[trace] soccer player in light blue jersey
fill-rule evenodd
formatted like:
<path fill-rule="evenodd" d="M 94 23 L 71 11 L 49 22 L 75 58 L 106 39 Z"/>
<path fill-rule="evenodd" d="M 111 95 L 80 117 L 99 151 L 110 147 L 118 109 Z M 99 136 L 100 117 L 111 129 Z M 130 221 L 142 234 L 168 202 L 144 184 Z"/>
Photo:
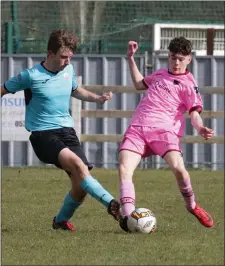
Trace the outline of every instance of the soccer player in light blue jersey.
<path fill-rule="evenodd" d="M 75 132 L 73 119 L 69 113 L 70 97 L 74 97 L 83 101 L 94 102 L 103 104 L 112 98 L 112 92 L 106 93 L 101 96 L 88 91 L 76 84 L 74 70 L 70 60 L 77 48 L 77 39 L 71 32 L 64 30 L 55 30 L 50 35 L 47 48 L 48 52 L 46 60 L 36 65 L 30 69 L 26 69 L 4 83 L 1 87 L 1 97 L 8 93 L 15 93 L 18 91 L 24 90 L 26 106 L 25 125 L 26 129 L 31 132 L 30 140 L 36 155 L 43 162 L 49 164 L 53 164 L 59 168 L 64 169 L 71 179 L 72 187 L 66 196 L 61 208 L 53 220 L 53 228 L 74 231 L 75 227 L 69 222 L 75 211 L 85 199 L 86 194 L 89 194 L 105 206 L 110 214 L 118 221 L 121 217 L 120 210 L 120 205 L 108 191 L 106 191 L 96 179 L 92 177 L 89 171 L 93 168 L 88 162 Z"/>

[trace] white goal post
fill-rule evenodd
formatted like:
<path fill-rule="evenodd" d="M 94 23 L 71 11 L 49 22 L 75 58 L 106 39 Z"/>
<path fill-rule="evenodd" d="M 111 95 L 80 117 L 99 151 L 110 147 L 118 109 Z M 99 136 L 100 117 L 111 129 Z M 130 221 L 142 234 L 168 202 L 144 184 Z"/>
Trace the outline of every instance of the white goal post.
<path fill-rule="evenodd" d="M 193 45 L 194 51 L 197 55 L 207 55 L 207 29 L 214 29 L 215 33 L 214 38 L 214 45 L 213 54 L 214 56 L 218 55 L 219 56 L 224 55 L 224 25 L 199 24 L 179 24 L 165 23 L 167 24 L 161 23 L 157 23 L 153 25 L 153 51 L 167 51 L 170 40 L 175 37 L 181 36 L 185 37 L 191 41 Z"/>

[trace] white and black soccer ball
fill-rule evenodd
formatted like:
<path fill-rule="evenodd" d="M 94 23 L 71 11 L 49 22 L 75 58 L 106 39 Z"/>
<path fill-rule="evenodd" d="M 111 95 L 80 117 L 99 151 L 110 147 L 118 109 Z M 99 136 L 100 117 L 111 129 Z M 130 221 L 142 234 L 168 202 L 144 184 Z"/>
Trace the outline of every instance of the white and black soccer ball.
<path fill-rule="evenodd" d="M 144 208 L 136 208 L 127 218 L 127 225 L 128 231 L 132 233 L 136 232 L 140 233 L 144 233 L 148 234 L 153 232 L 156 231 L 157 227 L 157 222 L 156 218 L 154 214 L 151 210 Z"/>

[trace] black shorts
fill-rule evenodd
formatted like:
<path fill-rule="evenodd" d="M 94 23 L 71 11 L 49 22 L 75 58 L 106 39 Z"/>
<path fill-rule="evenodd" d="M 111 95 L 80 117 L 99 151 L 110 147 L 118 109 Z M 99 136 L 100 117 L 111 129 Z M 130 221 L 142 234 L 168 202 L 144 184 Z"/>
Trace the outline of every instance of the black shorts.
<path fill-rule="evenodd" d="M 88 161 L 84 153 L 78 138 L 74 129 L 72 128 L 60 128 L 56 129 L 41 131 L 36 131 L 32 132 L 29 138 L 35 153 L 39 160 L 47 164 L 53 164 L 59 168 L 63 169 L 62 168 L 59 163 L 58 156 L 61 150 L 65 148 L 68 148 L 74 153 L 87 165 L 90 171 L 93 167 Z"/>

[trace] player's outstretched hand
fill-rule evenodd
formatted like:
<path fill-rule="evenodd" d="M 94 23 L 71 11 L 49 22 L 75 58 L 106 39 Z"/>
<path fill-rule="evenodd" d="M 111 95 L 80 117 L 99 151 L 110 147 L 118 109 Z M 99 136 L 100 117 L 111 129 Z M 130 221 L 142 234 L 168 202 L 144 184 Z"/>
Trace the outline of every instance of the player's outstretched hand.
<path fill-rule="evenodd" d="M 210 139 L 214 134 L 214 131 L 211 129 L 206 127 L 202 127 L 199 129 L 199 133 L 198 131 L 199 135 L 200 135 L 206 140 Z"/>
<path fill-rule="evenodd" d="M 138 49 L 138 43 L 134 41 L 129 41 L 127 51 L 127 55 L 128 57 L 132 57 L 136 52 Z"/>
<path fill-rule="evenodd" d="M 111 99 L 113 95 L 112 92 L 107 92 L 103 94 L 103 95 L 99 97 L 97 102 L 101 104 L 103 104 L 107 101 Z"/>

